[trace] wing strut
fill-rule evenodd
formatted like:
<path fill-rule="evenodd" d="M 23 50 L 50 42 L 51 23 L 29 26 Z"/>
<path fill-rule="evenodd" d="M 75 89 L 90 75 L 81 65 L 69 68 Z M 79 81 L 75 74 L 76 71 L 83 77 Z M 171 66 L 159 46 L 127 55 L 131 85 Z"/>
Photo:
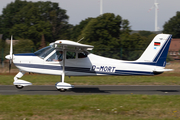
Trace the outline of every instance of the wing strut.
<path fill-rule="evenodd" d="M 66 52 L 64 48 L 63 49 L 63 69 L 61 77 L 61 82 L 64 83 L 65 73 L 65 62 Z"/>
<path fill-rule="evenodd" d="M 65 76 L 65 67 L 66 53 L 65 46 L 63 46 L 63 62 L 62 60 L 63 63 L 62 68 L 63 66 L 61 78 L 61 82 L 56 83 L 56 88 L 62 92 L 65 92 L 67 89 L 74 88 L 74 86 L 68 83 L 66 83 L 64 82 Z"/>

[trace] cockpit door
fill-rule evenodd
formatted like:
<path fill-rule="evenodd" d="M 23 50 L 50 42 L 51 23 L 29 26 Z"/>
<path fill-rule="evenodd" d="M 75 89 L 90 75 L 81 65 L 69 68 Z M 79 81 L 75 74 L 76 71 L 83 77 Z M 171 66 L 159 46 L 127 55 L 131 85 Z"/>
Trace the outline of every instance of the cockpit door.
<path fill-rule="evenodd" d="M 48 73 L 48 74 L 52 74 L 61 75 L 62 73 L 63 66 L 62 68 L 63 64 L 63 54 L 65 54 L 61 51 L 54 50 L 54 51 L 47 56 L 44 60 L 44 67 Z"/>

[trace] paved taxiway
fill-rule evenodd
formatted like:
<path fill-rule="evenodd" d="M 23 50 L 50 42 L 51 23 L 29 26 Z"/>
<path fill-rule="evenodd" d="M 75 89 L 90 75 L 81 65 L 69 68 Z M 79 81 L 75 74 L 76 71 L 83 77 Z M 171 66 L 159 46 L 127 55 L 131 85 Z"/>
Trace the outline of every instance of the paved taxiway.
<path fill-rule="evenodd" d="M 156 94 L 163 95 L 180 95 L 180 86 L 128 86 L 120 85 L 116 86 L 110 85 L 96 85 L 94 86 L 85 85 L 81 86 L 74 86 L 76 87 L 72 89 L 65 92 L 60 92 L 56 90 L 55 86 L 29 86 L 25 87 L 22 89 L 16 89 L 16 87 L 14 86 L 0 86 L 0 94 L 3 95 L 11 95 L 18 94 L 35 95 L 56 95 L 60 94 L 65 95 L 81 95 L 100 94 L 106 94 L 104 95 L 111 94 L 143 94 L 152 95 Z"/>

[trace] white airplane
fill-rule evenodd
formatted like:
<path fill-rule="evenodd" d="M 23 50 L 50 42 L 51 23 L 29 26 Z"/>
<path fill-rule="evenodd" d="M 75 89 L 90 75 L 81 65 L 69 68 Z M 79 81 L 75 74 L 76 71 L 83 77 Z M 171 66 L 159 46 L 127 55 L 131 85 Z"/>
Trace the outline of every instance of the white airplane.
<path fill-rule="evenodd" d="M 83 44 L 77 42 L 66 40 L 58 40 L 52 43 L 48 46 L 39 50 L 34 53 L 13 54 L 12 36 L 11 38 L 10 55 L 7 55 L 6 58 L 13 62 L 15 66 L 19 69 L 19 73 L 15 76 L 13 84 L 19 89 L 21 89 L 25 86 L 32 85 L 30 82 L 19 79 L 27 72 L 55 75 L 61 75 L 61 81 L 55 84 L 56 88 L 61 91 L 67 91 L 65 90 L 75 87 L 72 85 L 64 82 L 65 75 L 68 76 L 84 76 L 107 75 L 156 75 L 164 72 L 165 71 L 170 71 L 173 69 L 165 69 L 166 64 L 166 60 L 171 40 L 172 35 L 166 34 L 159 34 L 155 36 L 155 37 L 141 56 L 138 60 L 134 61 L 127 61 L 108 58 L 96 55 L 88 52 L 87 50 L 92 50 L 94 46 Z"/>

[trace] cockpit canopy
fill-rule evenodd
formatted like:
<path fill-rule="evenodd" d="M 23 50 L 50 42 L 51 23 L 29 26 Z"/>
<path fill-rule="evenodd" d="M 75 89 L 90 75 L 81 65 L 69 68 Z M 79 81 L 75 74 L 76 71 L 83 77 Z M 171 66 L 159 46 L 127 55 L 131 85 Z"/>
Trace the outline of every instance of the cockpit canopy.
<path fill-rule="evenodd" d="M 59 52 L 64 50 L 60 49 L 57 49 L 50 45 L 51 46 L 48 46 L 39 50 L 34 53 L 37 57 L 38 56 L 43 59 L 47 57 L 46 61 L 50 61 L 48 62 L 55 60 L 56 57 L 59 56 Z M 89 52 L 85 50 L 77 50 L 79 51 L 70 49 L 68 50 L 66 50 L 66 59 L 73 59 L 86 58 L 88 56 Z"/>
<path fill-rule="evenodd" d="M 53 51 L 56 49 L 51 46 L 48 46 L 39 50 L 34 53 L 37 57 L 38 56 L 43 59 L 47 56 Z"/>

